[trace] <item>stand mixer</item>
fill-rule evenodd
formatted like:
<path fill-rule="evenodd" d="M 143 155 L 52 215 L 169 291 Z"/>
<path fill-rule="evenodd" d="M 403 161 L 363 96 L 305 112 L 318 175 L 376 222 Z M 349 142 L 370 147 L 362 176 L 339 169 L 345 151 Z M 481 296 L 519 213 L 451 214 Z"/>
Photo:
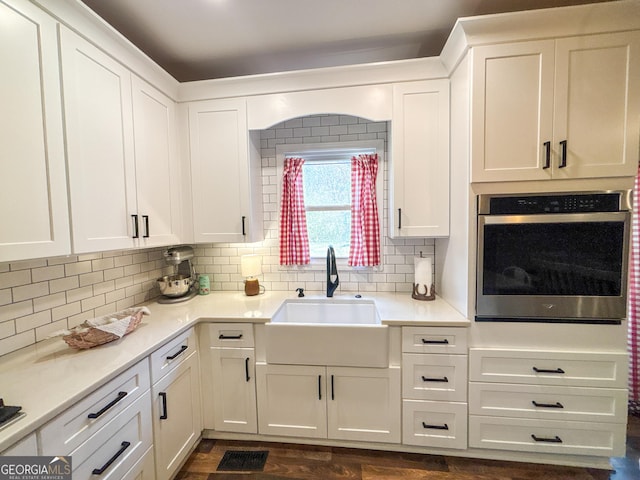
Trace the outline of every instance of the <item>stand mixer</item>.
<path fill-rule="evenodd" d="M 191 262 L 194 255 L 193 248 L 186 246 L 169 248 L 164 254 L 165 260 L 169 265 L 174 265 L 174 274 L 161 277 L 157 280 L 162 296 L 158 299 L 158 303 L 176 303 L 185 301 L 194 297 L 198 291 L 198 277 Z"/>

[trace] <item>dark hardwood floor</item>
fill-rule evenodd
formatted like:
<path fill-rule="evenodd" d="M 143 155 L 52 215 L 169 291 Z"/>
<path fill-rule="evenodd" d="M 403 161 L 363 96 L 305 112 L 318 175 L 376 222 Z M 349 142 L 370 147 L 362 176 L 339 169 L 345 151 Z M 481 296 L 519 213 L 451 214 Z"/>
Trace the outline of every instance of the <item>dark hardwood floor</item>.
<path fill-rule="evenodd" d="M 535 480 L 640 480 L 639 462 L 640 454 L 640 418 L 631 416 L 629 420 L 626 457 L 612 459 L 614 471 L 499 461 L 482 460 L 448 456 L 413 454 L 291 444 L 256 442 L 243 442 L 220 440 L 202 440 L 177 476 L 176 480 L 329 480 L 337 479 L 358 480 Z M 262 472 L 216 472 L 217 467 L 226 450 L 269 450 L 269 456 Z"/>

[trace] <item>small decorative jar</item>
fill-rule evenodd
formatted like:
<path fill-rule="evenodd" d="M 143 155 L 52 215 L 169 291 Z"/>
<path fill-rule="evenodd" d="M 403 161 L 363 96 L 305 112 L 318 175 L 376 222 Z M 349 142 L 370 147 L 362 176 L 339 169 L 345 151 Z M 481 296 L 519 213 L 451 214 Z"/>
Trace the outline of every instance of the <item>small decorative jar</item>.
<path fill-rule="evenodd" d="M 199 294 L 202 295 L 208 295 L 210 292 L 210 280 L 208 276 L 206 275 L 200 275 L 199 278 Z"/>

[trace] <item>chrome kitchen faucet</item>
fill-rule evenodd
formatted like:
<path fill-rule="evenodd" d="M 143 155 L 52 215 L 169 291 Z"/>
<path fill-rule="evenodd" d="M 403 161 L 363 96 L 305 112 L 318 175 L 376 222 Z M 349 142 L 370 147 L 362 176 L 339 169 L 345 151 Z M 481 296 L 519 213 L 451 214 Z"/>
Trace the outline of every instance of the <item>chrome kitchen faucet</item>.
<path fill-rule="evenodd" d="M 339 284 L 339 278 L 337 270 L 335 254 L 334 248 L 331 245 L 328 247 L 326 264 L 327 266 L 327 297 L 332 297 Z M 335 280 L 332 280 L 332 276 L 335 276 Z"/>

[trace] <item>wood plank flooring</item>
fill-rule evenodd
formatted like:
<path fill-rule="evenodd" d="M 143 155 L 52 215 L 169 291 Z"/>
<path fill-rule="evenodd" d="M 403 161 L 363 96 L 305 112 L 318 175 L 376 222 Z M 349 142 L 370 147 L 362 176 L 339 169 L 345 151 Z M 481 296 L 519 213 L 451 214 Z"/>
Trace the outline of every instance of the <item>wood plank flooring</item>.
<path fill-rule="evenodd" d="M 202 440 L 176 477 L 176 480 L 406 480 L 605 480 L 640 480 L 639 460 L 640 456 L 640 418 L 631 416 L 629 420 L 626 457 L 612 459 L 613 471 L 475 459 L 434 455 L 428 455 L 278 443 L 229 441 L 223 440 Z M 226 450 L 264 450 L 270 451 L 263 472 L 217 472 L 216 468 Z"/>

